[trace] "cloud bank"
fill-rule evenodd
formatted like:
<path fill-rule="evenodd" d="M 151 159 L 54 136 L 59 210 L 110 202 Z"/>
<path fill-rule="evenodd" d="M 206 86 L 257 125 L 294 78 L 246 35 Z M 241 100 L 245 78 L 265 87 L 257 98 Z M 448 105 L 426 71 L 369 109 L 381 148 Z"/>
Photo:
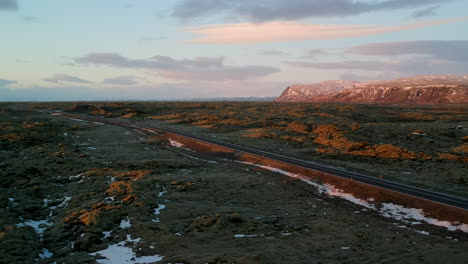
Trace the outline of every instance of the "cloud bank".
<path fill-rule="evenodd" d="M 132 76 L 119 76 L 117 77 L 104 79 L 103 82 L 105 84 L 124 85 L 132 85 L 137 84 L 136 78 Z"/>
<path fill-rule="evenodd" d="M 16 81 L 4 79 L 0 79 L 0 87 L 2 87 L 17 83 Z"/>
<path fill-rule="evenodd" d="M 429 58 L 435 60 L 443 60 L 464 62 L 468 61 L 468 40 L 456 40 L 452 41 L 432 40 L 424 40 L 422 41 L 390 42 L 386 43 L 375 43 L 356 46 L 347 50 L 347 52 L 360 55 L 373 56 L 386 56 L 409 55 L 409 54 L 416 55 L 424 55 Z"/>
<path fill-rule="evenodd" d="M 347 53 L 363 56 L 367 59 L 359 60 L 331 61 L 287 61 L 286 64 L 296 67 L 311 68 L 326 70 L 344 70 L 351 71 L 356 70 L 386 72 L 387 73 L 404 73 L 405 75 L 416 74 L 446 74 L 450 73 L 461 74 L 466 74 L 468 67 L 468 41 L 464 40 L 447 41 L 431 40 L 424 40 L 422 41 L 394 42 L 382 43 L 374 43 L 352 47 L 346 50 Z M 366 58 L 372 56 L 372 61 Z M 379 55 L 381 58 L 374 57 Z"/>
<path fill-rule="evenodd" d="M 175 7 L 172 16 L 184 20 L 222 14 L 233 17 L 247 19 L 254 22 L 261 22 L 277 20 L 294 20 L 315 17 L 330 17 L 359 15 L 365 13 L 380 11 L 407 9 L 426 7 L 430 5 L 441 4 L 453 1 L 454 0 L 325 0 L 254 0 L 184 0 Z"/>
<path fill-rule="evenodd" d="M 101 101 L 106 100 L 173 100 L 206 98 L 247 97 L 251 96 L 255 97 L 276 96 L 281 93 L 288 84 L 284 82 L 252 81 L 241 81 L 234 80 L 227 81 L 221 86 L 217 83 L 204 81 L 185 83 L 162 83 L 150 85 L 135 85 L 130 89 L 124 86 L 116 86 L 111 88 L 101 89 L 94 87 L 75 86 L 47 87 L 35 86 L 35 87 L 20 89 L 4 89 L 0 88 L 0 101 L 88 101 L 96 100 Z"/>
<path fill-rule="evenodd" d="M 51 77 L 42 79 L 47 82 L 56 83 L 66 82 L 71 83 L 83 83 L 83 84 L 87 83 L 91 83 L 90 81 L 82 79 L 78 77 L 64 74 L 56 74 Z"/>
<path fill-rule="evenodd" d="M 229 80 L 243 80 L 265 76 L 281 71 L 277 68 L 266 66 L 249 65 L 247 66 L 234 66 L 226 65 L 224 61 L 225 57 L 200 57 L 193 59 L 187 59 L 177 60 L 167 56 L 155 56 L 148 59 L 132 59 L 124 57 L 116 53 L 92 53 L 76 59 L 75 62 L 79 64 L 85 64 L 102 65 L 119 68 L 149 69 L 157 71 L 159 75 L 167 79 L 186 80 L 224 81 Z"/>
<path fill-rule="evenodd" d="M 364 25 L 325 25 L 307 24 L 296 22 L 272 22 L 256 24 L 254 23 L 228 24 L 224 25 L 204 26 L 187 29 L 200 36 L 190 41 L 191 43 L 208 44 L 236 44 L 259 43 L 319 40 L 326 40 L 348 38 L 367 36 L 420 28 L 468 20 L 468 16 L 460 18 L 437 20 L 393 26 L 384 27 Z"/>
<path fill-rule="evenodd" d="M 14 11 L 18 10 L 18 4 L 16 0 L 0 0 L 0 11 Z"/>
<path fill-rule="evenodd" d="M 288 56 L 289 54 L 285 52 L 278 50 L 263 50 L 261 53 L 261 55 L 272 56 Z"/>
<path fill-rule="evenodd" d="M 437 6 L 432 6 L 422 9 L 414 11 L 411 15 L 411 17 L 416 18 L 426 17 L 431 16 L 435 16 L 436 14 L 436 10 L 440 8 L 440 5 L 435 5 Z"/>

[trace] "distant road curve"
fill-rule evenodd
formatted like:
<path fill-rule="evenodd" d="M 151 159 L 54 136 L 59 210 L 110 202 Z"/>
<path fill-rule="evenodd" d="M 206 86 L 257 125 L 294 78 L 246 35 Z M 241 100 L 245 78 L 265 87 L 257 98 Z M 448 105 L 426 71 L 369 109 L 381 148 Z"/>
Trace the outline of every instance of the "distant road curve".
<path fill-rule="evenodd" d="M 334 175 L 342 178 L 349 179 L 393 191 L 429 200 L 451 206 L 468 210 L 468 199 L 407 185 L 386 180 L 358 173 L 313 162 L 290 157 L 279 154 L 256 149 L 225 142 L 220 140 L 202 137 L 179 131 L 172 129 L 146 125 L 136 122 L 126 121 L 106 118 L 92 117 L 82 115 L 78 116 L 70 115 L 80 119 L 120 126 L 132 129 L 143 129 L 151 133 L 157 134 L 161 132 L 166 132 L 192 139 L 224 147 L 230 148 L 234 150 L 267 158 L 285 163 L 290 164 L 317 171 Z M 63 115 L 68 116 L 68 114 Z"/>

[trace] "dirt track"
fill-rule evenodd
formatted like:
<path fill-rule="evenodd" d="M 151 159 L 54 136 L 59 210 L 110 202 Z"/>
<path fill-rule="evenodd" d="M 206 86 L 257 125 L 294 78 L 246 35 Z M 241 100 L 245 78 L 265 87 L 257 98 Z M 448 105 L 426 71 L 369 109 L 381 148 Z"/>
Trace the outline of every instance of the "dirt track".
<path fill-rule="evenodd" d="M 94 262 L 92 253 L 122 242 L 134 251 L 137 257 L 161 255 L 164 263 L 412 263 L 464 263 L 468 256 L 464 250 L 468 245 L 467 235 L 459 231 L 450 232 L 445 229 L 424 224 L 411 225 L 382 217 L 376 213 L 342 200 L 329 198 L 318 193 L 313 187 L 298 180 L 250 166 L 210 158 L 174 147 L 161 138 L 147 139 L 118 127 L 49 117 L 38 113 L 5 111 L 0 114 L 2 129 L 0 213 L 0 262 L 33 262 L 45 249 L 52 254 L 51 258 L 39 259 L 39 263 L 61 263 Z M 42 237 L 26 224 L 28 220 L 48 220 Z"/>

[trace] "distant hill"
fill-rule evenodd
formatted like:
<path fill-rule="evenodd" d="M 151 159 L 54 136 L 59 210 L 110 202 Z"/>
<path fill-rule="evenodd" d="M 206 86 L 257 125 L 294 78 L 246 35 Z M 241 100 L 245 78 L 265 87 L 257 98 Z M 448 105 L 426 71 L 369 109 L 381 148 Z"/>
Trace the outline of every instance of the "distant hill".
<path fill-rule="evenodd" d="M 279 102 L 293 102 L 306 101 L 311 100 L 320 96 L 328 95 L 340 92 L 343 90 L 354 87 L 358 82 L 350 81 L 327 81 L 320 83 L 316 84 L 294 85 L 288 87 L 276 101 Z"/>
<path fill-rule="evenodd" d="M 288 87 L 279 98 L 274 101 L 279 102 L 330 102 L 353 103 L 378 103 L 419 104 L 465 103 L 468 103 L 468 75 L 428 75 L 424 76 L 417 76 L 390 81 L 377 81 L 363 82 L 341 81 L 330 81 L 309 85 L 296 85 Z"/>

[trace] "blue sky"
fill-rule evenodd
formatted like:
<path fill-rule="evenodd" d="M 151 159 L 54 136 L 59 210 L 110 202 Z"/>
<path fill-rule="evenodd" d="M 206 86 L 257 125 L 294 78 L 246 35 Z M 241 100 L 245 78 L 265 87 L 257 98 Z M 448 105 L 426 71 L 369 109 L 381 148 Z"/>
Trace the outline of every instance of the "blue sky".
<path fill-rule="evenodd" d="M 312 83 L 330 79 L 350 79 L 359 80 L 388 79 L 420 74 L 467 73 L 468 65 L 468 21 L 466 17 L 468 2 L 463 0 L 331 0 L 327 1 L 311 0 L 237 0 L 173 0 L 161 1 L 139 0 L 83 0 L 79 1 L 47 0 L 0 0 L 0 100 L 76 100 L 117 99 L 173 99 L 219 97 L 278 96 L 287 85 L 298 83 Z"/>

